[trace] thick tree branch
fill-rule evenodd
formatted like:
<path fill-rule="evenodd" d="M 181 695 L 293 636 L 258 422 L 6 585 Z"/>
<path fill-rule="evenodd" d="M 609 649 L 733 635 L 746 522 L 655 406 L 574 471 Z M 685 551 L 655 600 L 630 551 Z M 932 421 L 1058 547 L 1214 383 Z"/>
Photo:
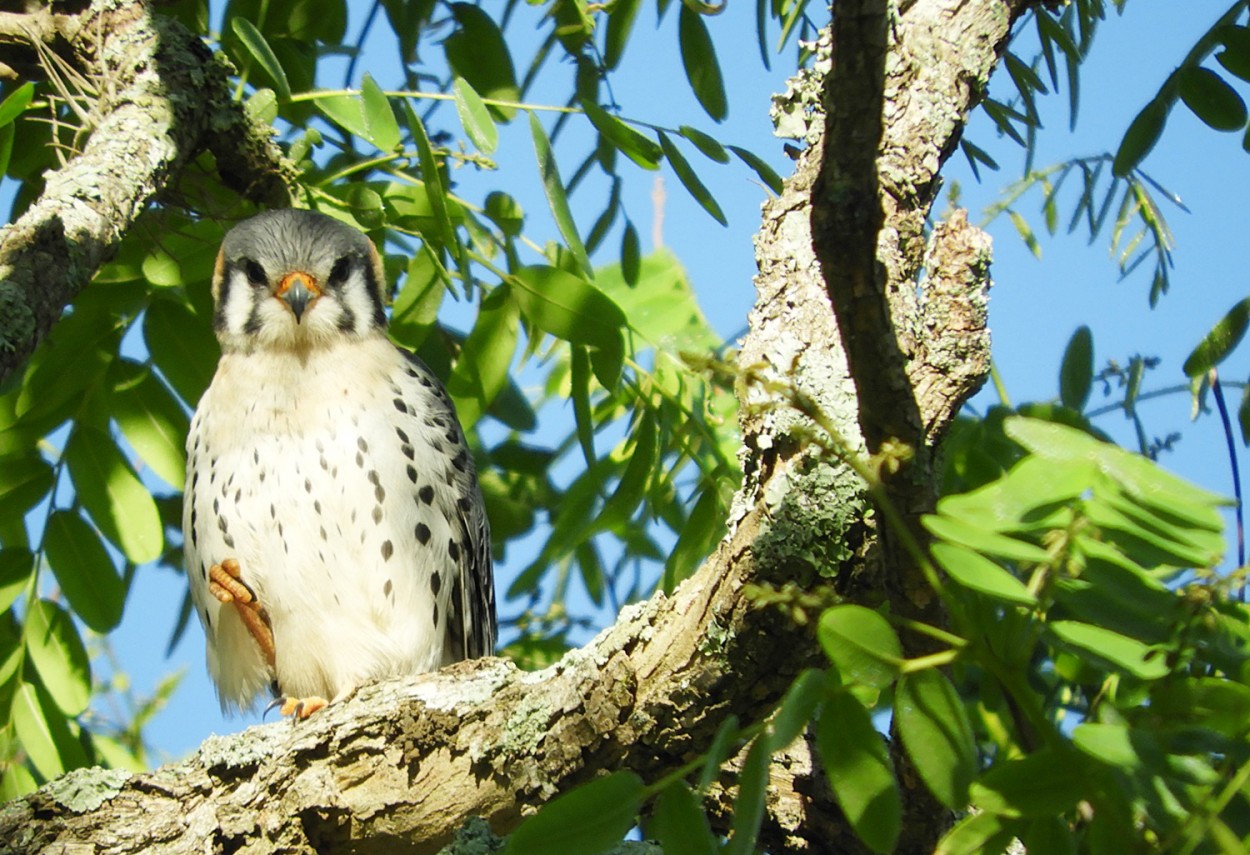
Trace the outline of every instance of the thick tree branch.
<path fill-rule="evenodd" d="M 290 167 L 284 163 L 267 126 L 257 126 L 230 97 L 227 66 L 176 22 L 152 15 L 139 0 L 97 0 L 79 16 L 52 15 L 46 8 L 28 15 L 0 15 L 0 45 L 20 40 L 66 54 L 77 73 L 92 81 L 100 93 L 88 116 L 86 145 L 62 168 L 47 175 L 44 192 L 16 222 L 0 230 L 0 384 L 20 368 L 74 297 L 87 284 L 149 202 L 175 183 L 182 168 L 205 149 L 212 149 L 222 176 L 246 197 L 265 204 L 286 204 Z M 17 66 L 18 47 L 0 47 L 0 62 Z"/>
<path fill-rule="evenodd" d="M 283 722 L 252 728 L 240 736 L 210 739 L 188 762 L 143 774 L 96 770 L 75 773 L 0 809 L 0 853 L 37 852 L 49 847 L 92 842 L 105 852 L 304 851 L 392 851 L 403 840 L 406 852 L 433 852 L 446 843 L 468 814 L 487 817 L 496 831 L 510 830 L 527 810 L 604 769 L 631 768 L 652 779 L 701 751 L 726 715 L 760 718 L 804 663 L 792 651 L 808 647 L 804 634 L 772 610 L 756 609 L 741 596 L 742 585 L 763 572 L 751 548 L 760 538 L 761 517 L 752 514 L 696 575 L 669 598 L 661 596 L 626 610 L 615 625 L 587 646 L 540 673 L 529 674 L 501 660 L 478 660 L 418 678 L 376 685 L 298 725 Z"/>

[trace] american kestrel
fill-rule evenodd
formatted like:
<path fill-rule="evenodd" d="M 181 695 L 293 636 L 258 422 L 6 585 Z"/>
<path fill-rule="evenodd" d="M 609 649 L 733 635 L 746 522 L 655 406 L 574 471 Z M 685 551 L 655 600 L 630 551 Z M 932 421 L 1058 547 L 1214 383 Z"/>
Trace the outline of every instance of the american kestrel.
<path fill-rule="evenodd" d="M 186 566 L 193 601 L 206 633 L 208 666 L 224 709 L 251 707 L 260 693 L 272 690 L 285 711 L 303 717 L 368 680 L 430 671 L 448 663 L 492 653 L 496 630 L 489 529 L 473 461 L 450 398 L 427 365 L 387 340 L 383 264 L 368 237 L 329 216 L 302 210 L 277 210 L 244 221 L 226 234 L 213 277 L 214 327 L 223 352 L 214 377 L 196 410 L 189 434 L 183 520 Z"/>

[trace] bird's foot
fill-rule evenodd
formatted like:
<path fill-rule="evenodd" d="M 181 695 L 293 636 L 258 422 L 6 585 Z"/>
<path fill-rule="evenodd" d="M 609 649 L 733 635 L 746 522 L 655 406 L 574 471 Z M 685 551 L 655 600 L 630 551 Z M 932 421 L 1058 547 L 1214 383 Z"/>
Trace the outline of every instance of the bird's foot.
<path fill-rule="evenodd" d="M 259 646 L 266 661 L 271 668 L 275 665 L 275 650 L 272 630 L 267 613 L 256 597 L 255 593 L 242 579 L 238 560 L 230 558 L 212 566 L 209 570 L 208 590 L 221 604 L 233 604 L 237 613 Z"/>
<path fill-rule="evenodd" d="M 275 708 L 279 709 L 280 715 L 293 717 L 293 719 L 303 720 L 308 718 L 316 712 L 326 707 L 329 702 L 320 696 L 313 696 L 305 698 L 287 697 L 280 697 L 274 699 L 266 708 L 266 713 Z"/>

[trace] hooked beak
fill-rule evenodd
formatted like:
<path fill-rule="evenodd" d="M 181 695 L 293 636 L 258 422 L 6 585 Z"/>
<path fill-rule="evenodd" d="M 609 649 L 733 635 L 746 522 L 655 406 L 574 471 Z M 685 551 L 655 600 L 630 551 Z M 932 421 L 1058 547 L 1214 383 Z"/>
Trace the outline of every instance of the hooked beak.
<path fill-rule="evenodd" d="M 295 317 L 298 324 L 301 320 L 303 315 L 308 306 L 320 296 L 321 290 L 314 277 L 302 271 L 294 271 L 283 277 L 280 281 L 275 296 L 284 301 Z"/>

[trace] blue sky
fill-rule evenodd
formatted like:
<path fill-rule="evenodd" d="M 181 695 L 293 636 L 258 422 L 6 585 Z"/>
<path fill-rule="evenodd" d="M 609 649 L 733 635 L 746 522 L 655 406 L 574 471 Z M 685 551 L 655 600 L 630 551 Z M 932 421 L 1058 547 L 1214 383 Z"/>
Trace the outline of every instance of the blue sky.
<path fill-rule="evenodd" d="M 1250 160 L 1240 147 L 1240 136 L 1211 132 L 1182 107 L 1175 110 L 1164 137 L 1143 166 L 1184 200 L 1192 213 L 1168 211 L 1177 240 L 1172 292 L 1152 311 L 1147 304 L 1149 278 L 1143 271 L 1120 283 L 1104 236 L 1089 247 L 1080 233 L 1047 239 L 1041 230 L 1040 197 L 1027 198 L 1018 207 L 1040 234 L 1043 259 L 1035 260 L 1004 216 L 990 225 L 995 254 L 991 320 L 996 360 L 1013 402 L 1054 398 L 1059 362 L 1069 335 L 1082 322 L 1094 329 L 1096 364 L 1137 353 L 1161 357 L 1161 368 L 1148 377 L 1147 389 L 1181 382 L 1180 362 L 1211 325 L 1245 294 L 1240 247 Z M 782 176 L 791 170 L 768 121 L 769 94 L 783 89 L 787 55 L 775 58 L 773 71 L 763 69 L 754 40 L 753 4 L 731 2 L 724 14 L 709 20 L 730 94 L 730 118 L 719 127 L 706 118 L 686 86 L 677 51 L 675 7 L 656 34 L 652 8 L 642 11 L 625 64 L 612 80 L 622 115 L 668 126 L 688 124 L 764 156 Z M 1107 20 L 1084 69 L 1080 120 L 1075 133 L 1068 133 L 1066 95 L 1044 99 L 1037 165 L 1114 149 L 1129 122 L 1197 38 L 1226 7 L 1207 0 L 1192 0 L 1180 14 L 1173 4 L 1133 0 L 1124 15 Z M 723 207 L 730 225 L 723 229 L 692 201 L 669 171 L 660 172 L 664 185 L 664 241 L 684 262 L 711 323 L 726 337 L 742 333 L 753 298 L 753 237 L 765 192 L 750 172 L 737 163 L 722 168 L 690 151 L 688 156 Z M 124 623 L 111 637 L 120 664 L 141 693 L 170 671 L 185 669 L 186 677 L 169 707 L 152 724 L 147 734 L 166 760 L 183 756 L 212 732 L 234 732 L 254 719 L 222 719 L 204 668 L 202 632 L 193 624 L 170 659 L 163 654 L 182 594 L 182 578 L 164 570 L 145 568 L 137 574 Z M 1231 492 L 1222 435 L 1214 418 L 1189 425 L 1189 400 L 1182 395 L 1142 404 L 1150 434 L 1183 431 L 1185 437 L 1164 464 L 1217 491 Z M 1021 170 L 1022 155 L 1013 142 L 1000 140 L 983 116 L 969 128 L 970 139 L 996 156 L 1003 171 L 986 173 L 978 186 L 959 154 L 947 166 L 946 181 L 958 181 L 973 220 Z M 521 121 L 503 130 L 497 159 L 528 215 L 527 230 L 542 241 L 555 235 L 538 182 L 528 132 Z M 648 251 L 651 245 L 653 173 L 628 172 L 626 203 Z M 379 45 L 358 65 L 386 86 L 399 80 L 391 50 Z M 573 206 L 583 232 L 589 228 L 607 191 L 591 192 Z M 494 178 L 457 172 L 458 192 L 477 201 Z M 1121 415 L 1103 417 L 1098 425 L 1130 445 L 1134 436 Z M 529 558 L 515 553 L 497 572 L 501 589 Z M 1230 379 L 1245 379 L 1247 359 L 1235 354 L 1226 373 Z M 561 85 L 537 89 L 529 100 L 540 102 L 562 96 Z M 1010 83 L 1000 74 L 993 92 L 1005 98 Z M 1061 208 L 1070 211 L 1077 197 L 1070 189 Z M 986 407 L 994 398 L 985 391 L 975 403 Z M 464 314 L 453 307 L 447 317 L 454 324 Z M 1229 390 L 1234 409 L 1241 393 Z"/>

